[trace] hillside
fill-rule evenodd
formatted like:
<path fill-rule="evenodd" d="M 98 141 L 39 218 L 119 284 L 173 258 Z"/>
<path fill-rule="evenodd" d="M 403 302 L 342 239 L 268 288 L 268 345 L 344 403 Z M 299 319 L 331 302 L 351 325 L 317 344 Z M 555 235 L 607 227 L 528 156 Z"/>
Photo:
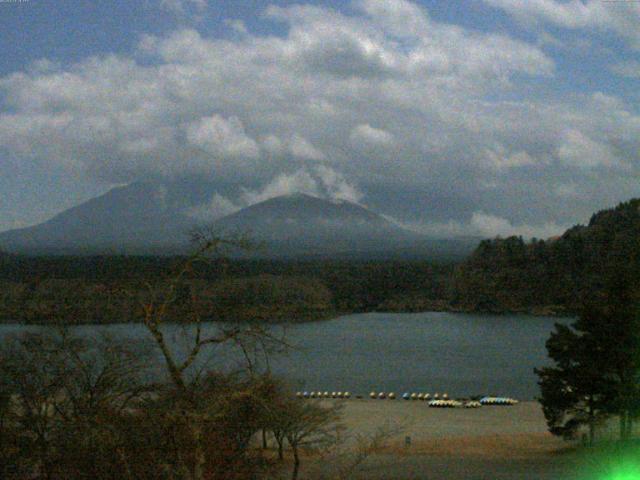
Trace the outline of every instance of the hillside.
<path fill-rule="evenodd" d="M 514 237 L 482 241 L 470 258 L 457 268 L 453 280 L 451 301 L 454 308 L 466 310 L 494 312 L 513 311 L 526 311 L 538 313 L 574 313 L 578 311 L 583 301 L 598 294 L 604 282 L 625 281 L 640 286 L 640 199 L 634 199 L 609 209 L 594 214 L 586 226 L 578 225 L 566 231 L 561 237 L 546 241 L 538 239 L 526 244 L 521 237 Z"/>
<path fill-rule="evenodd" d="M 343 200 L 331 200 L 300 194 L 279 196 L 247 207 L 210 224 L 189 216 L 188 212 L 212 193 L 190 191 L 183 185 L 163 185 L 139 182 L 113 189 L 103 195 L 69 209 L 38 225 L 0 233 L 0 248 L 13 252 L 27 254 L 56 254 L 85 255 L 108 254 L 181 254 L 189 251 L 189 234 L 195 227 L 210 226 L 219 235 L 242 234 L 260 244 L 263 248 L 249 252 L 236 252 L 240 256 L 254 256 L 270 258 L 414 258 L 462 259 L 470 253 L 480 239 L 473 238 L 434 239 L 404 229 L 363 206 Z"/>
<path fill-rule="evenodd" d="M 245 208 L 214 223 L 214 227 L 217 231 L 226 233 L 245 232 L 263 244 L 263 255 L 277 257 L 351 255 L 385 252 L 395 252 L 416 247 L 422 238 L 418 235 L 403 229 L 387 220 L 380 215 L 362 206 L 346 201 L 332 201 L 304 194 L 295 194 L 273 198 Z"/>
<path fill-rule="evenodd" d="M 159 185 L 139 182 L 129 185 L 115 188 L 100 196 L 64 211 L 43 223 L 33 226 L 0 233 L 0 247 L 6 250 L 34 254 L 84 254 L 107 253 L 152 253 L 165 251 L 187 242 L 187 234 L 192 222 L 166 199 L 166 191 Z"/>

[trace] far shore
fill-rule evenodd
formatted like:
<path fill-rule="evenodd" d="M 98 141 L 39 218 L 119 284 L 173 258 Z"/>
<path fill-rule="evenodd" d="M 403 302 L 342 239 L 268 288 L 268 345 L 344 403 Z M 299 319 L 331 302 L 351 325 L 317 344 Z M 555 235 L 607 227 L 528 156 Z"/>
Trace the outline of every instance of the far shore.
<path fill-rule="evenodd" d="M 426 310 L 395 310 L 391 309 L 377 310 L 362 310 L 334 312 L 326 316 L 322 315 L 296 320 L 285 320 L 269 321 L 260 319 L 255 322 L 267 325 L 280 325 L 310 323 L 335 320 L 344 316 L 363 314 L 413 314 L 436 313 L 450 313 L 476 315 L 493 315 L 497 316 L 518 315 L 537 317 L 571 318 L 576 315 L 571 312 L 540 308 L 517 310 L 491 311 L 477 310 L 452 307 L 448 308 L 437 308 Z M 143 324 L 143 320 L 129 321 L 97 322 L 61 322 L 50 321 L 46 322 L 16 321 L 0 317 L 0 325 L 48 326 L 58 326 L 113 325 Z M 210 323 L 214 322 L 231 323 L 228 319 L 219 320 L 209 319 L 203 319 L 201 323 Z M 178 325 L 185 325 L 193 322 L 168 321 L 165 324 Z M 243 319 L 238 323 L 251 323 Z"/>

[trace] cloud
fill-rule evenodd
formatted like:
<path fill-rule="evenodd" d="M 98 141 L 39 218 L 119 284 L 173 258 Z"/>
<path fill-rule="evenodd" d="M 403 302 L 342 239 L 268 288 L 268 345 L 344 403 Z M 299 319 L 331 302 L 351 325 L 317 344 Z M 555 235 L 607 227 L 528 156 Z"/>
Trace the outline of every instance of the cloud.
<path fill-rule="evenodd" d="M 186 213 L 189 217 L 193 218 L 201 222 L 206 223 L 213 221 L 233 213 L 243 208 L 226 197 L 219 194 L 215 193 L 209 201 L 204 204 L 195 206 L 188 209 Z"/>
<path fill-rule="evenodd" d="M 635 48 L 640 48 L 640 31 L 638 27 L 640 20 L 640 2 L 631 1 L 573 0 L 566 1 L 548 0 L 483 0 L 486 4 L 503 10 L 525 24 L 535 25 L 541 22 L 548 23 L 567 29 L 596 29 L 606 32 L 612 32 L 627 40 Z"/>
<path fill-rule="evenodd" d="M 260 154 L 257 143 L 252 139 L 246 135 L 244 127 L 241 121 L 236 117 L 224 118 L 219 115 L 215 115 L 208 117 L 204 117 L 197 121 L 190 124 L 186 130 L 186 135 L 189 142 L 194 145 L 214 155 L 236 157 L 246 157 L 254 159 L 258 158 Z"/>
<path fill-rule="evenodd" d="M 202 222 L 210 222 L 235 212 L 242 208 L 280 196 L 300 193 L 336 201 L 343 200 L 358 202 L 362 199 L 363 195 L 356 186 L 348 181 L 345 177 L 328 166 L 320 165 L 311 170 L 301 169 L 291 173 L 283 173 L 276 176 L 257 189 L 242 188 L 240 194 L 233 198 L 215 192 L 209 200 L 201 204 L 189 208 L 184 212 L 188 216 Z"/>
<path fill-rule="evenodd" d="M 497 169 L 503 169 L 527 166 L 535 165 L 540 163 L 525 151 L 507 152 L 503 145 L 497 145 L 493 148 L 486 149 L 486 159 L 490 166 L 494 167 Z"/>
<path fill-rule="evenodd" d="M 299 157 L 304 159 L 315 160 L 322 160 L 326 158 L 325 154 L 314 146 L 304 138 L 296 133 L 292 138 L 289 147 L 291 152 L 294 156 Z"/>
<path fill-rule="evenodd" d="M 250 205 L 264 201 L 275 197 L 297 193 L 302 193 L 315 196 L 319 196 L 320 192 L 317 181 L 306 170 L 299 170 L 291 174 L 281 174 L 276 177 L 269 183 L 259 190 L 255 191 L 245 189 L 242 195 L 242 200 L 245 205 Z"/>
<path fill-rule="evenodd" d="M 356 186 L 348 181 L 345 177 L 328 166 L 320 165 L 310 171 L 302 169 L 290 174 L 285 173 L 277 176 L 259 190 L 244 189 L 240 200 L 243 205 L 247 206 L 279 196 L 301 193 L 333 200 L 345 200 L 357 203 L 362 199 L 363 195 Z"/>
<path fill-rule="evenodd" d="M 414 3 L 402 0 L 387 0 L 383 2 L 375 0 L 355 0 L 354 5 L 372 18 L 386 30 L 398 37 L 417 37 L 424 36 L 427 32 L 430 26 L 430 22 L 427 12 Z"/>
<path fill-rule="evenodd" d="M 162 35 L 142 35 L 133 52 L 90 57 L 64 67 L 49 60 L 0 78 L 0 148 L 38 169 L 63 168 L 88 181 L 104 185 L 151 177 L 166 180 L 207 179 L 236 206 L 281 192 L 300 191 L 359 201 L 364 197 L 372 207 L 413 222 L 431 223 L 468 218 L 481 208 L 515 224 L 532 225 L 545 216 L 558 223 L 612 200 L 611 190 L 621 197 L 638 191 L 629 180 L 640 170 L 640 116 L 636 105 L 622 97 L 586 92 L 560 98 L 530 97 L 531 80 L 548 87 L 562 71 L 539 46 L 504 34 L 486 32 L 438 21 L 414 1 L 355 1 L 347 15 L 331 8 L 303 4 L 270 8 L 256 22 L 280 22 L 276 34 L 255 33 L 271 30 L 228 23 L 241 34 L 219 37 L 183 27 Z M 553 207 L 560 197 L 545 182 L 574 183 L 579 192 L 593 183 L 594 174 L 606 179 L 606 186 L 592 188 L 592 196 L 566 210 Z M 248 193 L 244 200 L 228 193 L 231 187 Z M 537 200 L 522 208 L 522 192 Z M 180 2 L 193 10 L 204 7 Z"/>
<path fill-rule="evenodd" d="M 249 33 L 245 23 L 242 20 L 238 19 L 232 19 L 234 20 L 227 19 L 226 21 L 225 19 L 225 24 L 231 28 L 232 30 L 241 35 L 246 35 Z"/>
<path fill-rule="evenodd" d="M 527 224 L 513 225 L 508 219 L 478 211 L 473 213 L 470 223 L 470 231 L 484 237 L 494 237 L 498 236 L 505 237 L 516 235 L 529 239 L 534 237 L 539 238 L 547 238 L 561 234 L 569 227 L 552 223 L 546 223 L 539 225 L 525 225 Z"/>
<path fill-rule="evenodd" d="M 274 155 L 278 156 L 283 154 L 285 150 L 285 144 L 280 138 L 275 135 L 271 135 L 264 136 L 261 140 L 261 144 L 264 150 Z"/>
<path fill-rule="evenodd" d="M 149 176 L 171 177 L 215 173 L 220 180 L 253 183 L 271 178 L 277 169 L 284 171 L 306 166 L 306 162 L 332 160 L 335 169 L 356 172 L 352 141 L 387 143 L 391 135 L 370 125 L 380 124 L 381 111 L 403 136 L 404 149 L 395 153 L 410 159 L 420 154 L 424 144 L 439 144 L 446 140 L 446 130 L 460 128 L 460 102 L 471 101 L 517 73 L 548 75 L 553 63 L 536 47 L 502 36 L 480 34 L 429 21 L 426 11 L 410 2 L 389 3 L 398 15 L 406 11 L 416 15 L 417 25 L 404 45 L 395 42 L 392 24 L 372 3 L 362 2 L 362 16 L 347 16 L 326 8 L 303 6 L 268 9 L 268 13 L 289 25 L 284 37 L 245 35 L 231 40 L 204 37 L 194 29 L 181 29 L 164 36 L 143 35 L 133 57 L 111 55 L 89 58 L 69 67 L 19 72 L 0 78 L 0 92 L 9 110 L 0 114 L 0 145 L 33 161 L 56 162 L 101 181 L 118 182 Z M 380 74 L 359 67 L 351 72 L 353 58 L 344 64 L 342 55 L 355 44 L 365 63 L 373 61 Z M 385 166 L 387 154 L 376 152 L 362 165 L 372 173 Z M 369 123 L 357 124 L 353 132 L 352 117 L 370 118 Z M 427 132 L 405 122 L 431 126 Z M 262 150 L 272 157 L 260 163 Z M 429 30 L 418 28 L 419 23 L 429 24 Z"/>
<path fill-rule="evenodd" d="M 316 172 L 320 180 L 326 196 L 331 199 L 336 200 L 346 200 L 355 203 L 360 202 L 364 195 L 355 185 L 347 181 L 347 180 L 343 175 L 328 167 L 321 164 L 316 170 Z"/>
<path fill-rule="evenodd" d="M 366 147 L 387 146 L 393 144 L 394 138 L 392 134 L 382 129 L 375 128 L 368 124 L 360 124 L 353 129 L 350 135 L 350 139 L 352 143 L 356 148 L 361 147 Z"/>
<path fill-rule="evenodd" d="M 462 221 L 450 220 L 446 222 L 412 223 L 400 222 L 392 218 L 390 220 L 411 231 L 438 238 L 448 238 L 460 236 L 474 236 L 486 238 L 521 236 L 525 239 L 538 238 L 544 239 L 564 233 L 570 225 L 562 225 L 551 222 L 546 222 L 539 224 L 514 224 L 505 218 L 476 210 L 468 221 Z"/>
<path fill-rule="evenodd" d="M 596 141 L 588 137 L 578 130 L 573 129 L 566 132 L 563 140 L 558 149 L 558 156 L 560 160 L 570 165 L 582 168 L 590 168 L 600 166 L 607 166 L 615 163 L 615 155 L 607 145 Z"/>
<path fill-rule="evenodd" d="M 193 8 L 194 9 L 201 12 L 207 8 L 207 0 L 160 0 L 160 8 L 166 11 L 179 15 L 183 15 L 187 12 Z"/>

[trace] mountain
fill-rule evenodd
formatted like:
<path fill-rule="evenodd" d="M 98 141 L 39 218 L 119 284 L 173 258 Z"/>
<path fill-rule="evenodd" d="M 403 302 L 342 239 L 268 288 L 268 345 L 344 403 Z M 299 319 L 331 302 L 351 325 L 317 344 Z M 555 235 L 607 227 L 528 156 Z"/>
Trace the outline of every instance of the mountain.
<path fill-rule="evenodd" d="M 263 247 L 249 255 L 267 257 L 344 257 L 348 258 L 395 257 L 405 258 L 418 257 L 459 258 L 471 252 L 479 240 L 463 238 L 442 240 L 426 237 L 404 229 L 380 215 L 360 205 L 346 201 L 333 201 L 302 194 L 275 197 L 253 205 L 213 222 L 213 230 L 221 234 L 246 234 Z M 197 221 L 186 214 L 195 201 L 201 201 L 202 192 L 197 199 L 185 195 L 184 188 L 140 182 L 116 188 L 104 194 L 63 212 L 39 225 L 0 233 L 0 248 L 14 252 L 66 254 L 145 253 L 166 254 L 184 252 L 188 249 L 188 232 L 197 226 Z"/>
<path fill-rule="evenodd" d="M 214 223 L 214 229 L 224 233 L 245 233 L 263 243 L 262 254 L 267 256 L 288 257 L 346 257 L 350 258 L 393 257 L 460 257 L 470 253 L 478 239 L 454 239 L 442 240 L 426 237 L 404 229 L 365 207 L 345 200 L 327 200 L 299 193 L 273 198 L 245 208 Z"/>
<path fill-rule="evenodd" d="M 117 187 L 102 195 L 69 209 L 38 225 L 0 233 L 0 248 L 10 251 L 34 253 L 72 254 L 115 253 L 146 253 L 164 251 L 186 241 L 186 233 L 193 222 L 167 201 L 167 193 L 165 188 L 156 184 L 138 182 L 127 186 Z"/>
<path fill-rule="evenodd" d="M 294 194 L 273 198 L 245 208 L 214 223 L 215 228 L 224 232 L 244 232 L 274 248 L 296 252 L 304 252 L 311 253 L 318 250 L 335 252 L 349 250 L 369 250 L 373 248 L 393 249 L 401 242 L 407 241 L 410 235 L 381 216 L 359 205 L 345 201 L 330 201 L 304 194 Z"/>

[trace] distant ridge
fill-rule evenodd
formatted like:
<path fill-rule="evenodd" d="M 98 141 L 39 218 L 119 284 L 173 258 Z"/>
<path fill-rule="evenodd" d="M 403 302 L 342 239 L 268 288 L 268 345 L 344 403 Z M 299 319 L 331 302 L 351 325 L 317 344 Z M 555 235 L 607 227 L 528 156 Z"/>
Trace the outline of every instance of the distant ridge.
<path fill-rule="evenodd" d="M 247 207 L 212 223 L 213 229 L 220 234 L 246 234 L 261 244 L 264 248 L 249 254 L 262 257 L 349 258 L 412 258 L 416 257 L 461 258 L 472 251 L 479 239 L 462 238 L 442 240 L 423 236 L 400 227 L 364 206 L 345 200 L 330 200 L 299 193 L 271 198 Z M 184 253 L 189 249 L 188 234 L 199 222 L 185 214 L 190 206 L 181 195 L 169 192 L 162 185 L 141 182 L 115 188 L 104 194 L 63 212 L 39 225 L 0 233 L 0 248 L 12 252 L 39 254 L 165 254 Z"/>
<path fill-rule="evenodd" d="M 186 233 L 191 225 L 191 220 L 166 204 L 165 193 L 161 186 L 142 182 L 138 182 L 126 186 L 116 187 L 104 194 L 69 209 L 38 225 L 0 233 L 0 248 L 15 252 L 65 254 L 120 253 L 143 253 L 163 251 L 186 241 Z"/>

